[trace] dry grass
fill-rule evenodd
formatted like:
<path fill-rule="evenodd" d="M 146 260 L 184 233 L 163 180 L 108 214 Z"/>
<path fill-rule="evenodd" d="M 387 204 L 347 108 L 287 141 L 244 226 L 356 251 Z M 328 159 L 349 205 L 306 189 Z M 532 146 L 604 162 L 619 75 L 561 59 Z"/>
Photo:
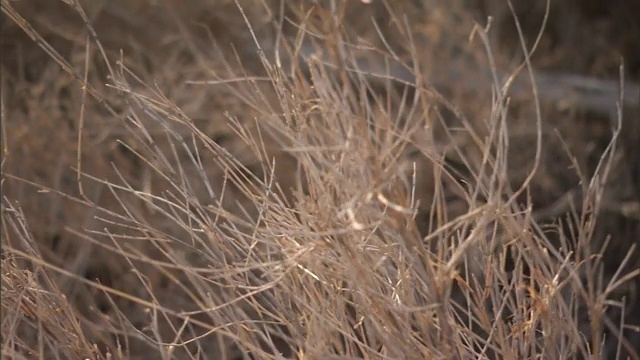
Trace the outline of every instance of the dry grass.
<path fill-rule="evenodd" d="M 540 87 L 528 85 L 546 59 L 531 51 L 537 37 L 543 53 L 548 40 L 539 23 L 533 32 L 517 27 L 518 60 L 509 62 L 494 43 L 500 39 L 490 27 L 478 26 L 464 2 L 340 2 L 220 1 L 215 3 L 141 0 L 126 2 L 54 1 L 40 4 L 2 0 L 3 23 L 2 98 L 2 356 L 9 359 L 282 359 L 435 359 L 640 358 L 640 308 L 635 304 L 640 262 L 635 250 L 640 238 L 640 166 L 633 164 L 638 126 L 626 119 L 637 115 L 636 83 L 628 80 L 615 106 L 611 81 L 597 80 L 599 92 L 568 91 L 561 72 L 548 72 Z M 504 5 L 501 21 L 519 19 Z M 592 84 L 585 73 L 579 83 Z"/>

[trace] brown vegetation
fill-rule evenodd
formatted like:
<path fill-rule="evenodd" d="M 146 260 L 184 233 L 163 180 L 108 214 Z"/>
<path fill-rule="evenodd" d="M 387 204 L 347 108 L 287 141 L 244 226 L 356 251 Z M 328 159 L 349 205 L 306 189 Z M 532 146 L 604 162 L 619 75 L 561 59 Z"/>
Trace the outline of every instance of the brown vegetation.
<path fill-rule="evenodd" d="M 278 359 L 427 359 L 640 358 L 640 308 L 637 304 L 640 262 L 636 247 L 640 241 L 640 48 L 637 2 L 600 0 L 541 2 L 484 0 L 471 7 L 465 1 L 302 1 L 252 0 L 2 1 L 2 299 L 2 357 L 10 359 Z"/>

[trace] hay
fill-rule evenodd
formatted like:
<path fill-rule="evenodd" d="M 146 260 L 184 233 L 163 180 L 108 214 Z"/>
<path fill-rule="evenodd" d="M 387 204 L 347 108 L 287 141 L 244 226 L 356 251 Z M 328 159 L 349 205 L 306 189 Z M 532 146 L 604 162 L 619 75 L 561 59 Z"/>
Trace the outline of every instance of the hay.
<path fill-rule="evenodd" d="M 514 4 L 523 33 L 513 30 L 514 18 L 508 6 L 483 0 L 473 9 L 461 1 L 390 2 L 226 1 L 54 1 L 46 2 L 2 0 L 2 206 L 2 355 L 7 358 L 114 359 L 156 358 L 171 359 L 343 359 L 592 358 L 639 357 L 640 313 L 636 297 L 640 260 L 635 251 L 640 237 L 640 166 L 635 162 L 640 136 L 635 120 L 640 102 L 638 56 L 628 44 L 640 41 L 634 24 L 616 43 L 609 42 L 634 5 L 615 4 L 608 17 L 594 18 L 590 2 L 554 4 L 535 53 L 522 50 L 535 44 L 547 8 Z M 577 46 L 596 19 L 603 30 Z M 625 86 L 620 86 L 619 55 L 625 56 Z M 495 16 L 491 27 L 485 27 L 487 14 Z"/>

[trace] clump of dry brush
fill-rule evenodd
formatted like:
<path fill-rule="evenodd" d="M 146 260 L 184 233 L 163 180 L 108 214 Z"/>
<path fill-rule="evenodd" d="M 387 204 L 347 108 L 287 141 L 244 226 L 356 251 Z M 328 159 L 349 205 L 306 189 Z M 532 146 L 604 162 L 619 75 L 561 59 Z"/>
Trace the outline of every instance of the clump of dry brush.
<path fill-rule="evenodd" d="M 341 22 L 353 9 L 339 1 L 323 6 L 233 3 L 228 10 L 246 31 L 245 49 L 211 46 L 209 54 L 177 20 L 178 37 L 166 42 L 178 49 L 152 66 L 143 65 L 144 43 L 135 43 L 119 54 L 102 41 L 97 21 L 101 13 L 121 25 L 123 8 L 92 6 L 74 1 L 56 4 L 87 29 L 86 37 L 75 34 L 67 54 L 49 45 L 40 16 L 29 22 L 13 2 L 2 0 L 2 11 L 49 55 L 42 70 L 30 70 L 31 80 L 15 75 L 3 80 L 4 99 L 25 102 L 27 110 L 3 100 L 2 328 L 3 356 L 10 358 L 161 358 L 165 359 L 362 358 L 366 359 L 569 358 L 638 358 L 638 318 L 633 289 L 639 266 L 632 243 L 613 269 L 604 254 L 608 241 L 597 225 L 602 208 L 616 208 L 633 217 L 636 203 L 610 200 L 611 173 L 618 177 L 625 154 L 618 146 L 623 110 L 612 120 L 610 136 L 591 169 L 579 132 L 572 128 L 561 137 L 549 130 L 543 95 L 531 86 L 532 100 L 511 104 L 509 88 L 498 75 L 487 28 L 475 27 L 476 41 L 485 51 L 490 82 L 457 94 L 458 84 L 452 81 L 447 96 L 431 85 L 428 74 L 445 65 L 432 57 L 429 69 L 407 17 L 398 16 L 399 7 L 384 8 L 406 46 L 402 49 L 384 39 L 385 29 L 375 25 L 382 51 L 360 44 Z M 60 164 L 52 180 L 37 181 L 37 170 L 27 163 L 59 146 Z M 49 239 L 44 225 L 34 223 L 22 208 L 48 210 L 42 221 L 59 221 L 64 233 Z M 19 144 L 21 119 L 57 144 Z M 523 45 L 524 61 L 517 71 L 522 79 L 533 76 L 529 47 Z M 69 126 L 45 121 L 50 117 L 59 120 L 76 113 Z M 547 203 L 539 198 L 542 192 L 560 194 Z M 199 119 L 199 107 L 216 115 Z M 548 182 L 550 178 L 571 184 L 566 188 Z M 454 99 L 474 99 L 456 108 Z M 46 75 L 65 81 L 45 83 Z M 25 87 L 32 80 L 43 88 Z"/>

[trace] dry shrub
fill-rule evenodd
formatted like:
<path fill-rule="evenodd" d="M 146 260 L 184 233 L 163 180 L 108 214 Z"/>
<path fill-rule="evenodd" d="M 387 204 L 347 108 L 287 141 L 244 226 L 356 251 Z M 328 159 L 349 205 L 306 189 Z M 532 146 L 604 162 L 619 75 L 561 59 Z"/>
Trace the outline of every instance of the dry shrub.
<path fill-rule="evenodd" d="M 527 50 L 517 78 L 524 79 L 513 99 L 500 74 L 512 74 L 493 50 L 489 31 L 476 26 L 461 2 L 390 3 L 331 2 L 327 4 L 233 1 L 185 6 L 179 2 L 50 2 L 43 8 L 2 0 L 2 11 L 12 21 L 2 46 L 17 56 L 3 62 L 3 205 L 2 312 L 3 357 L 12 358 L 310 358 L 444 358 L 638 358 L 639 313 L 634 294 L 640 262 L 634 252 L 638 239 L 637 179 L 625 164 L 630 148 L 622 133 L 622 110 L 603 122 L 557 110 L 552 88 L 522 90 L 533 71 Z M 462 42 L 473 31 L 473 42 Z"/>

